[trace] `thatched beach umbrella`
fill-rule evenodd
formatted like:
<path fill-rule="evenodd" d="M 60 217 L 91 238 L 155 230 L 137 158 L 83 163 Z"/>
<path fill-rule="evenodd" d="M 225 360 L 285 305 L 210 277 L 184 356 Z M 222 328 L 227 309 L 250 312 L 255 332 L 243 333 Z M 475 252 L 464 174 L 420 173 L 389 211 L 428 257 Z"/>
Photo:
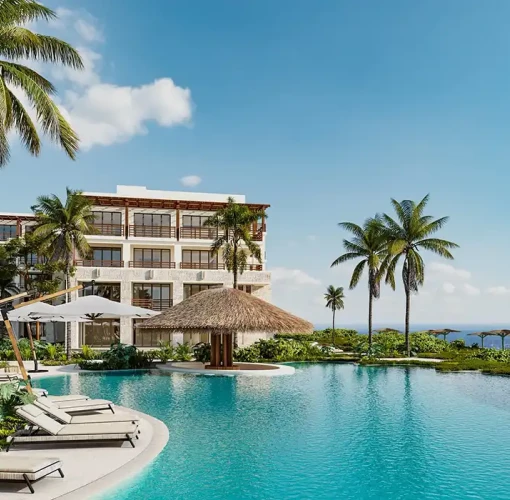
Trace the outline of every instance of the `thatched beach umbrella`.
<path fill-rule="evenodd" d="M 476 332 L 468 334 L 470 336 L 478 336 L 481 340 L 481 347 L 484 348 L 484 338 L 488 336 L 495 335 L 489 332 L 485 332 L 481 331 L 483 332 Z"/>
<path fill-rule="evenodd" d="M 502 350 L 506 349 L 505 348 L 505 337 L 510 335 L 510 330 L 505 329 L 502 329 L 498 330 L 493 330 L 488 332 L 490 335 L 499 336 L 501 337 L 502 343 Z"/>
<path fill-rule="evenodd" d="M 436 336 L 443 335 L 444 340 L 446 341 L 446 336 L 451 333 L 459 333 L 460 331 L 458 330 L 446 328 L 443 329 L 431 330 L 428 331 L 429 334 Z"/>
<path fill-rule="evenodd" d="M 312 333 L 314 328 L 312 324 L 248 293 L 230 288 L 216 288 L 203 291 L 176 305 L 157 316 L 137 324 L 137 328 L 149 329 L 155 332 L 211 333 L 211 364 L 205 368 L 216 369 L 235 369 L 233 362 L 232 335 L 236 332 L 240 333 L 251 332 L 280 333 Z M 221 353 L 221 346 L 223 342 L 223 357 Z"/>

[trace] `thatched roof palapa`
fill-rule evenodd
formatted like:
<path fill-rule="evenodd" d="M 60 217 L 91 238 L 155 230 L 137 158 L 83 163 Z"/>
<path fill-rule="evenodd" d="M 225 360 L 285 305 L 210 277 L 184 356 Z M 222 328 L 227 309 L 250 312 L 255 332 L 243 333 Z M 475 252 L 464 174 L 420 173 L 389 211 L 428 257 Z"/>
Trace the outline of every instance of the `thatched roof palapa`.
<path fill-rule="evenodd" d="M 181 332 L 206 332 L 214 333 L 237 332 L 300 333 L 312 333 L 314 328 L 312 324 L 248 293 L 230 288 L 215 288 L 203 291 L 174 306 L 155 317 L 137 324 L 137 328 Z"/>

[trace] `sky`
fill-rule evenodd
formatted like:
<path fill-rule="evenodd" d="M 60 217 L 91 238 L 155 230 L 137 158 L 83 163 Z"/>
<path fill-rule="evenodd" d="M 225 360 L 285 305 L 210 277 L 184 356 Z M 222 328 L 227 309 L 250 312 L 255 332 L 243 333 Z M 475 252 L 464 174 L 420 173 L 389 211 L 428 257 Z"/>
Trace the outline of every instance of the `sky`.
<path fill-rule="evenodd" d="M 81 152 L 74 163 L 53 145 L 46 143 L 39 158 L 31 158 L 13 138 L 12 162 L 0 172 L 2 191 L 0 211 L 27 212 L 39 194 L 63 194 L 66 186 L 87 191 L 114 192 L 117 184 L 141 185 L 156 189 L 245 194 L 249 202 L 270 204 L 267 239 L 268 268 L 273 272 L 273 302 L 318 324 L 331 321 L 323 296 L 328 284 L 345 287 L 345 309 L 338 314 L 337 322 L 344 325 L 366 322 L 368 293 L 365 277 L 354 291 L 348 288 L 353 265 L 346 264 L 331 270 L 330 263 L 343 252 L 342 241 L 347 235 L 336 225 L 342 221 L 361 222 L 377 212 L 391 212 L 390 198 L 418 200 L 430 192 L 428 215 L 451 217 L 439 236 L 460 244 L 453 262 L 426 254 L 426 284 L 412 300 L 411 323 L 500 323 L 509 320 L 510 281 L 508 220 L 510 81 L 510 3 L 506 0 L 429 0 L 425 2 L 362 0 L 256 0 L 153 0 L 142 10 L 138 1 L 109 2 L 97 1 L 50 1 L 46 4 L 58 11 L 59 20 L 48 26 L 39 23 L 31 28 L 63 38 L 79 49 L 87 66 L 82 73 L 32 63 L 59 87 L 58 104 L 81 136 Z M 373 310 L 376 324 L 403 323 L 405 302 L 400 282 L 395 292 L 385 286 Z"/>

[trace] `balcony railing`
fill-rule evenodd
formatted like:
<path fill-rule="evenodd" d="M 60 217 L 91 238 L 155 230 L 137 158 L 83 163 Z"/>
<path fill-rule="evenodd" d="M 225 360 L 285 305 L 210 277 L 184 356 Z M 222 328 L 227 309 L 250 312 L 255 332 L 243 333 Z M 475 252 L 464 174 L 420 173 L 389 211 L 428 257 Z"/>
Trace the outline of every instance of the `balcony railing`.
<path fill-rule="evenodd" d="M 263 268 L 262 264 L 247 264 L 246 269 L 246 270 L 251 271 L 262 271 L 263 269 Z"/>
<path fill-rule="evenodd" d="M 124 225 L 120 224 L 93 224 L 94 231 L 91 235 L 117 236 L 124 236 Z"/>
<path fill-rule="evenodd" d="M 176 228 L 169 226 L 156 226 L 134 225 L 130 225 L 129 228 L 129 236 L 138 237 L 165 238 L 176 238 Z"/>
<path fill-rule="evenodd" d="M 224 231 L 211 227 L 194 227 L 184 226 L 179 229 L 179 239 L 208 239 L 210 240 L 215 239 L 220 235 L 224 235 Z M 262 228 L 257 231 L 252 232 L 252 239 L 255 241 L 263 241 L 263 233 Z"/>
<path fill-rule="evenodd" d="M 225 270 L 225 263 L 216 263 L 212 262 L 208 263 L 200 263 L 184 262 L 180 262 L 180 269 L 186 269 L 209 270 Z"/>
<path fill-rule="evenodd" d="M 75 265 L 79 267 L 120 267 L 120 268 L 124 267 L 124 261 L 102 260 L 76 260 Z"/>
<path fill-rule="evenodd" d="M 149 309 L 156 311 L 162 311 L 167 309 L 173 306 L 173 299 L 142 299 L 132 298 L 132 305 Z"/>
<path fill-rule="evenodd" d="M 142 261 L 129 261 L 129 268 L 142 268 L 163 269 L 175 269 L 175 262 L 165 262 L 159 261 L 146 260 Z"/>

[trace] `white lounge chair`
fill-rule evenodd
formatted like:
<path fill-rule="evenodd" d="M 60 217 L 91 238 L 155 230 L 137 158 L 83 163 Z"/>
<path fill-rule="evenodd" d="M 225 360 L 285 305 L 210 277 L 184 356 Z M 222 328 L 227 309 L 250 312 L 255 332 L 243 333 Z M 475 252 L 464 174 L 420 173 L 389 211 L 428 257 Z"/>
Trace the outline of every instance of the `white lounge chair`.
<path fill-rule="evenodd" d="M 74 416 L 61 409 L 46 398 L 38 398 L 34 403 L 34 405 L 43 410 L 47 415 L 63 424 L 101 423 L 122 422 L 129 422 L 138 424 L 140 419 L 137 415 L 127 413 L 107 414 L 100 413 L 91 415 L 80 415 Z"/>
<path fill-rule="evenodd" d="M 85 400 L 62 400 L 52 401 L 54 405 L 60 409 L 65 411 L 69 413 L 77 413 L 106 410 L 109 410 L 115 414 L 113 402 L 107 400 L 95 399 L 87 399 Z"/>
<path fill-rule="evenodd" d="M 45 414 L 44 411 L 34 405 L 30 404 L 17 408 L 16 414 L 30 424 L 28 428 L 7 437 L 7 444 L 6 453 L 15 444 L 42 444 L 68 442 L 83 442 L 93 444 L 98 442 L 121 441 L 129 441 L 132 447 L 136 447 L 133 440 L 137 436 L 138 428 L 137 424 L 122 422 L 102 423 L 60 424 Z"/>
<path fill-rule="evenodd" d="M 24 481 L 32 494 L 34 493 L 34 489 L 32 483 L 54 472 L 58 471 L 61 477 L 65 477 L 62 471 L 62 463 L 60 459 L 54 458 L 36 457 L 28 455 L 18 455 L 18 454 L 6 456 L 2 454 L 0 457 L 0 481 Z"/>

